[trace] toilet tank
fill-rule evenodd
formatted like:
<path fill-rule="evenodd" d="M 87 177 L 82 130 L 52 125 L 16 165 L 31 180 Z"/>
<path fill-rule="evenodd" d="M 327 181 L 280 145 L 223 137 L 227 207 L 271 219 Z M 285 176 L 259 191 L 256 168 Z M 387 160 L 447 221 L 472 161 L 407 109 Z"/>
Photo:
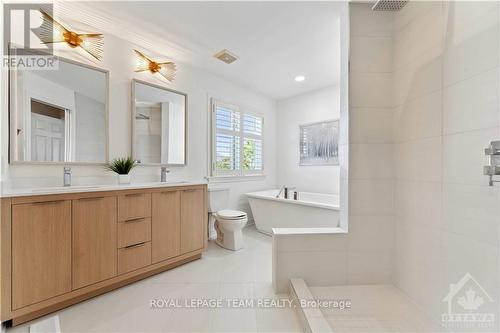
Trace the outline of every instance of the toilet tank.
<path fill-rule="evenodd" d="M 228 188 L 216 187 L 209 187 L 208 190 L 209 203 L 208 208 L 209 212 L 216 212 L 228 208 L 229 198 L 229 190 Z"/>

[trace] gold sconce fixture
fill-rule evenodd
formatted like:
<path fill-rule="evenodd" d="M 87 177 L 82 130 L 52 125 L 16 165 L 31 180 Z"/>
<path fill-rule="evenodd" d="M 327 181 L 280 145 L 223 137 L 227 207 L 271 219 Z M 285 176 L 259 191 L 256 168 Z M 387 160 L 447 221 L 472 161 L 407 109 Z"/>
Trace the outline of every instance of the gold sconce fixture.
<path fill-rule="evenodd" d="M 40 10 L 43 21 L 41 26 L 35 32 L 44 44 L 65 42 L 66 44 L 72 48 L 80 47 L 96 59 L 100 61 L 102 59 L 103 47 L 103 35 L 95 33 L 89 34 L 79 34 L 73 31 L 67 29 L 44 11 Z"/>
<path fill-rule="evenodd" d="M 137 66 L 135 72 L 139 72 L 148 71 L 152 73 L 158 73 L 166 79 L 171 82 L 175 79 L 176 71 L 176 66 L 173 61 L 157 62 L 152 60 L 139 51 L 138 50 L 134 50 L 137 56 Z"/>

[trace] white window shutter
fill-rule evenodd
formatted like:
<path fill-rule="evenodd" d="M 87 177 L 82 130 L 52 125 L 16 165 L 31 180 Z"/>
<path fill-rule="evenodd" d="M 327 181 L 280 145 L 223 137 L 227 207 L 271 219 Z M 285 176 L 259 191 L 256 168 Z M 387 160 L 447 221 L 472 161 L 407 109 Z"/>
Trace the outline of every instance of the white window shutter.
<path fill-rule="evenodd" d="M 212 176 L 238 176 L 262 174 L 263 170 L 263 117 L 240 112 L 237 106 L 215 100 L 212 100 Z"/>

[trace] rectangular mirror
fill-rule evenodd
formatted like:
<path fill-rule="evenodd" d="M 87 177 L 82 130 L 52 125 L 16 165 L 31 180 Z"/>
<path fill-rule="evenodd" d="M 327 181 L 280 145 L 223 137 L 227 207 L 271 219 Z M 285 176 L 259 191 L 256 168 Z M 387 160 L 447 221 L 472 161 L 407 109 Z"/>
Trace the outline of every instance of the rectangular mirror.
<path fill-rule="evenodd" d="M 10 104 L 10 161 L 24 163 L 105 163 L 108 158 L 108 75 L 107 71 L 58 57 L 58 64 L 57 69 L 38 69 L 19 68 L 10 70 L 9 90 Z"/>
<path fill-rule="evenodd" d="M 177 165 L 185 165 L 186 145 L 186 113 L 187 95 L 164 87 L 137 80 L 132 80 L 132 110 L 133 136 L 132 140 L 133 156 L 140 164 Z"/>

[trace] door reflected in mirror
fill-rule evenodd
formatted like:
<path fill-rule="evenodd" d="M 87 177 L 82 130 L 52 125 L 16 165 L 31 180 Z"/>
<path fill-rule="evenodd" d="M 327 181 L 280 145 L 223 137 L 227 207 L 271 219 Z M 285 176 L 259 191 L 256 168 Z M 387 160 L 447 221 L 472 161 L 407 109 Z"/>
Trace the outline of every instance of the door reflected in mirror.
<path fill-rule="evenodd" d="M 170 89 L 137 80 L 132 80 L 133 102 L 133 156 L 140 164 L 185 165 L 186 105 L 187 95 Z"/>
<path fill-rule="evenodd" d="M 10 139 L 11 162 L 84 163 L 105 163 L 107 159 L 107 134 L 108 72 L 58 57 L 58 68 L 53 70 L 40 70 L 24 68 L 12 69 L 9 83 L 10 91 L 10 125 L 11 135 Z"/>

